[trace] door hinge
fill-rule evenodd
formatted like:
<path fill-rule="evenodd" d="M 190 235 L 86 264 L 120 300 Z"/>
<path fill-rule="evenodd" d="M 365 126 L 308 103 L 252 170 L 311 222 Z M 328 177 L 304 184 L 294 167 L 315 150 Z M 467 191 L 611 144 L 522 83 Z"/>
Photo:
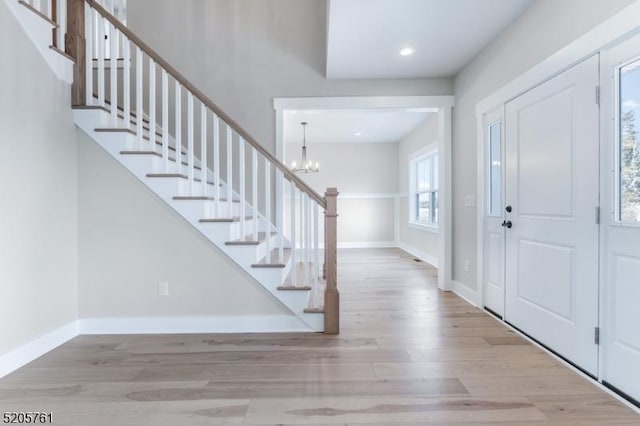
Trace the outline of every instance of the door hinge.
<path fill-rule="evenodd" d="M 595 327 L 594 332 L 594 343 L 597 345 L 601 344 L 600 343 L 600 329 L 599 327 Z"/>
<path fill-rule="evenodd" d="M 600 106 L 600 86 L 596 86 L 595 89 L 595 97 L 596 105 Z"/>
<path fill-rule="evenodd" d="M 596 224 L 600 224 L 600 208 L 601 207 L 597 206 L 595 208 L 595 222 Z"/>

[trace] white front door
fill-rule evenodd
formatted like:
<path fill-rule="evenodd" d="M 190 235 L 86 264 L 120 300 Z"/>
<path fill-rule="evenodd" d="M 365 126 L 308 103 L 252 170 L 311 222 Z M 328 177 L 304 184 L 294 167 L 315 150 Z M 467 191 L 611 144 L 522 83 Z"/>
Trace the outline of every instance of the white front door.
<path fill-rule="evenodd" d="M 485 115 L 483 122 L 484 128 L 484 169 L 486 186 L 485 190 L 483 228 L 484 236 L 483 261 L 484 307 L 497 315 L 502 317 L 504 313 L 504 248 L 505 228 L 501 226 L 503 219 L 503 156 L 503 123 L 504 107 L 498 109 Z"/>
<path fill-rule="evenodd" d="M 610 195 L 603 198 L 602 224 L 603 292 L 603 318 L 602 337 L 603 349 L 602 378 L 604 382 L 640 402 L 640 134 L 640 39 L 640 35 L 604 53 L 602 73 L 603 125 L 602 133 L 603 143 L 602 193 Z"/>
<path fill-rule="evenodd" d="M 597 374 L 598 354 L 594 333 L 598 323 L 598 225 L 596 221 L 599 184 L 599 111 L 596 101 L 596 89 L 599 83 L 599 62 L 597 56 L 593 56 L 506 104 L 506 177 L 505 208 L 513 210 L 506 214 L 506 295 L 505 320 L 591 374 Z"/>

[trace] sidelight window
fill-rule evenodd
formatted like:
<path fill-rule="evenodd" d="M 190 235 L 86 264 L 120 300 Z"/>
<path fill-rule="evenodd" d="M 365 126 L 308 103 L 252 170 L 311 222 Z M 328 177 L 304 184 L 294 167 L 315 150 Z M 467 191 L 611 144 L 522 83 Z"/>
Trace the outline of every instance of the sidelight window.
<path fill-rule="evenodd" d="M 638 133 L 640 126 L 640 59 L 624 66 L 619 69 L 619 108 L 618 112 L 619 124 L 618 159 L 619 164 L 618 171 L 618 221 L 640 223 L 640 139 Z"/>

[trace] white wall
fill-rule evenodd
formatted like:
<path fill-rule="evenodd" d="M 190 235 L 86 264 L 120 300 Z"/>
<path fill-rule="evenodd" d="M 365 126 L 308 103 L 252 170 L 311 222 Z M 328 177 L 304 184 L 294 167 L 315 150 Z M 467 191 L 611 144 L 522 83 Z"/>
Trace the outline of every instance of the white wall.
<path fill-rule="evenodd" d="M 486 48 L 455 77 L 456 106 L 454 111 L 453 152 L 453 279 L 475 290 L 477 286 L 476 279 L 476 208 L 464 207 L 464 196 L 476 195 L 477 157 L 477 127 L 475 107 L 478 102 L 535 65 L 542 61 L 634 1 L 630 0 L 537 0 L 522 16 Z M 469 271 L 464 270 L 465 259 L 470 261 Z"/>
<path fill-rule="evenodd" d="M 79 142 L 79 242 L 80 314 L 80 318 L 131 317 L 194 317 L 294 315 L 285 307 L 164 203 L 93 141 L 83 134 Z M 169 283 L 169 297 L 158 297 L 158 284 L 161 280 Z"/>
<path fill-rule="evenodd" d="M 128 5 L 128 26 L 179 70 L 268 149 L 275 153 L 275 113 L 273 106 L 273 97 L 395 95 L 450 95 L 452 91 L 452 79 L 362 80 L 328 80 L 324 78 L 326 55 L 326 1 L 320 0 L 129 0 Z"/>
<path fill-rule="evenodd" d="M 0 184 L 2 200 L 0 211 L 0 356 L 77 319 L 77 166 L 76 129 L 72 122 L 69 86 L 59 81 L 8 9 L 5 2 L 0 2 L 0 27 L 3 35 L 0 39 L 0 56 L 3 60 L 0 69 L 1 92 L 0 103 Z"/>
<path fill-rule="evenodd" d="M 398 143 L 375 143 L 360 142 L 356 143 L 308 143 L 309 160 L 320 162 L 320 173 L 303 174 L 299 176 L 319 193 L 323 195 L 328 187 L 337 187 L 340 193 L 338 204 L 338 243 L 343 246 L 358 243 L 365 245 L 387 245 L 395 243 L 395 213 L 394 206 L 397 189 L 398 167 Z M 300 162 L 301 150 L 301 142 L 285 143 L 285 156 L 288 165 L 294 160 Z"/>
<path fill-rule="evenodd" d="M 409 226 L 408 220 L 409 216 L 409 157 L 413 154 L 428 147 L 437 148 L 438 126 L 437 114 L 433 114 L 422 124 L 399 142 L 398 157 L 398 192 L 403 195 L 398 199 L 398 241 L 399 245 L 415 254 L 421 254 L 425 260 L 438 260 L 438 233 Z"/>

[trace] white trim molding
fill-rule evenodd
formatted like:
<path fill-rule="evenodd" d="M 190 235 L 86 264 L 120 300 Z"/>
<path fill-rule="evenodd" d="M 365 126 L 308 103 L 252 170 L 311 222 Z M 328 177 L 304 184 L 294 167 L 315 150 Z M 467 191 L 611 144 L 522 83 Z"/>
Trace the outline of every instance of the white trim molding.
<path fill-rule="evenodd" d="M 430 254 L 420 250 L 401 242 L 397 242 L 397 247 L 417 258 L 422 261 L 436 268 L 437 270 L 439 262 L 438 258 Z"/>
<path fill-rule="evenodd" d="M 536 65 L 479 102 L 476 106 L 476 114 L 480 119 L 483 114 L 514 98 L 540 83 L 549 79 L 573 65 L 603 49 L 624 39 L 640 31 L 639 21 L 640 13 L 640 1 L 636 1 L 631 4 L 599 25 Z"/>
<path fill-rule="evenodd" d="M 78 325 L 77 320 L 54 330 L 35 339 L 10 352 L 0 356 L 0 378 L 5 376 L 29 363 L 54 349 L 59 346 L 74 338 L 78 335 Z"/>
<path fill-rule="evenodd" d="M 284 145 L 284 114 L 286 110 L 338 110 L 361 109 L 394 109 L 437 113 L 438 123 L 438 135 L 436 142 L 439 155 L 439 179 L 440 189 L 439 200 L 440 210 L 438 240 L 438 257 L 441 271 L 438 275 L 438 287 L 442 290 L 448 290 L 452 274 L 451 254 L 452 250 L 452 225 L 451 179 L 452 161 L 451 157 L 452 129 L 452 109 L 455 103 L 455 96 L 370 96 L 368 97 L 318 97 L 274 98 L 273 105 L 275 112 L 275 154 L 278 159 L 285 162 Z M 397 238 L 399 232 L 397 228 L 398 217 L 394 231 Z M 395 211 L 399 210 L 396 202 Z M 395 198 L 404 196 L 402 193 Z"/>
<path fill-rule="evenodd" d="M 473 306 L 477 308 L 481 309 L 481 304 L 479 300 L 480 293 L 472 289 L 466 285 L 460 282 L 452 280 L 450 286 L 450 290 Z"/>
<path fill-rule="evenodd" d="M 397 247 L 396 241 L 372 241 L 370 242 L 338 242 L 337 245 L 338 249 L 343 249 L 364 248 L 393 248 Z"/>
<path fill-rule="evenodd" d="M 79 332 L 84 335 L 103 334 L 173 334 L 182 333 L 186 334 L 203 333 L 229 333 L 274 332 L 313 332 L 310 328 L 294 315 L 276 315 L 266 316 L 226 316 L 204 317 L 140 317 L 118 318 L 87 318 L 79 320 Z"/>
<path fill-rule="evenodd" d="M 401 193 L 342 193 L 342 191 L 339 195 L 339 199 L 394 199 L 400 197 Z"/>
<path fill-rule="evenodd" d="M 484 116 L 492 111 L 502 107 L 506 103 L 539 84 L 550 79 L 584 59 L 611 46 L 639 33 L 640 1 L 636 1 L 631 4 L 586 33 L 518 76 L 476 104 L 477 170 L 477 193 L 478 205 L 476 211 L 477 241 L 476 245 L 477 255 L 477 281 L 479 306 L 483 305 L 484 296 L 483 285 L 483 261 L 484 237 L 482 225 L 483 221 L 486 179 L 483 170 L 485 158 L 484 145 Z"/>

